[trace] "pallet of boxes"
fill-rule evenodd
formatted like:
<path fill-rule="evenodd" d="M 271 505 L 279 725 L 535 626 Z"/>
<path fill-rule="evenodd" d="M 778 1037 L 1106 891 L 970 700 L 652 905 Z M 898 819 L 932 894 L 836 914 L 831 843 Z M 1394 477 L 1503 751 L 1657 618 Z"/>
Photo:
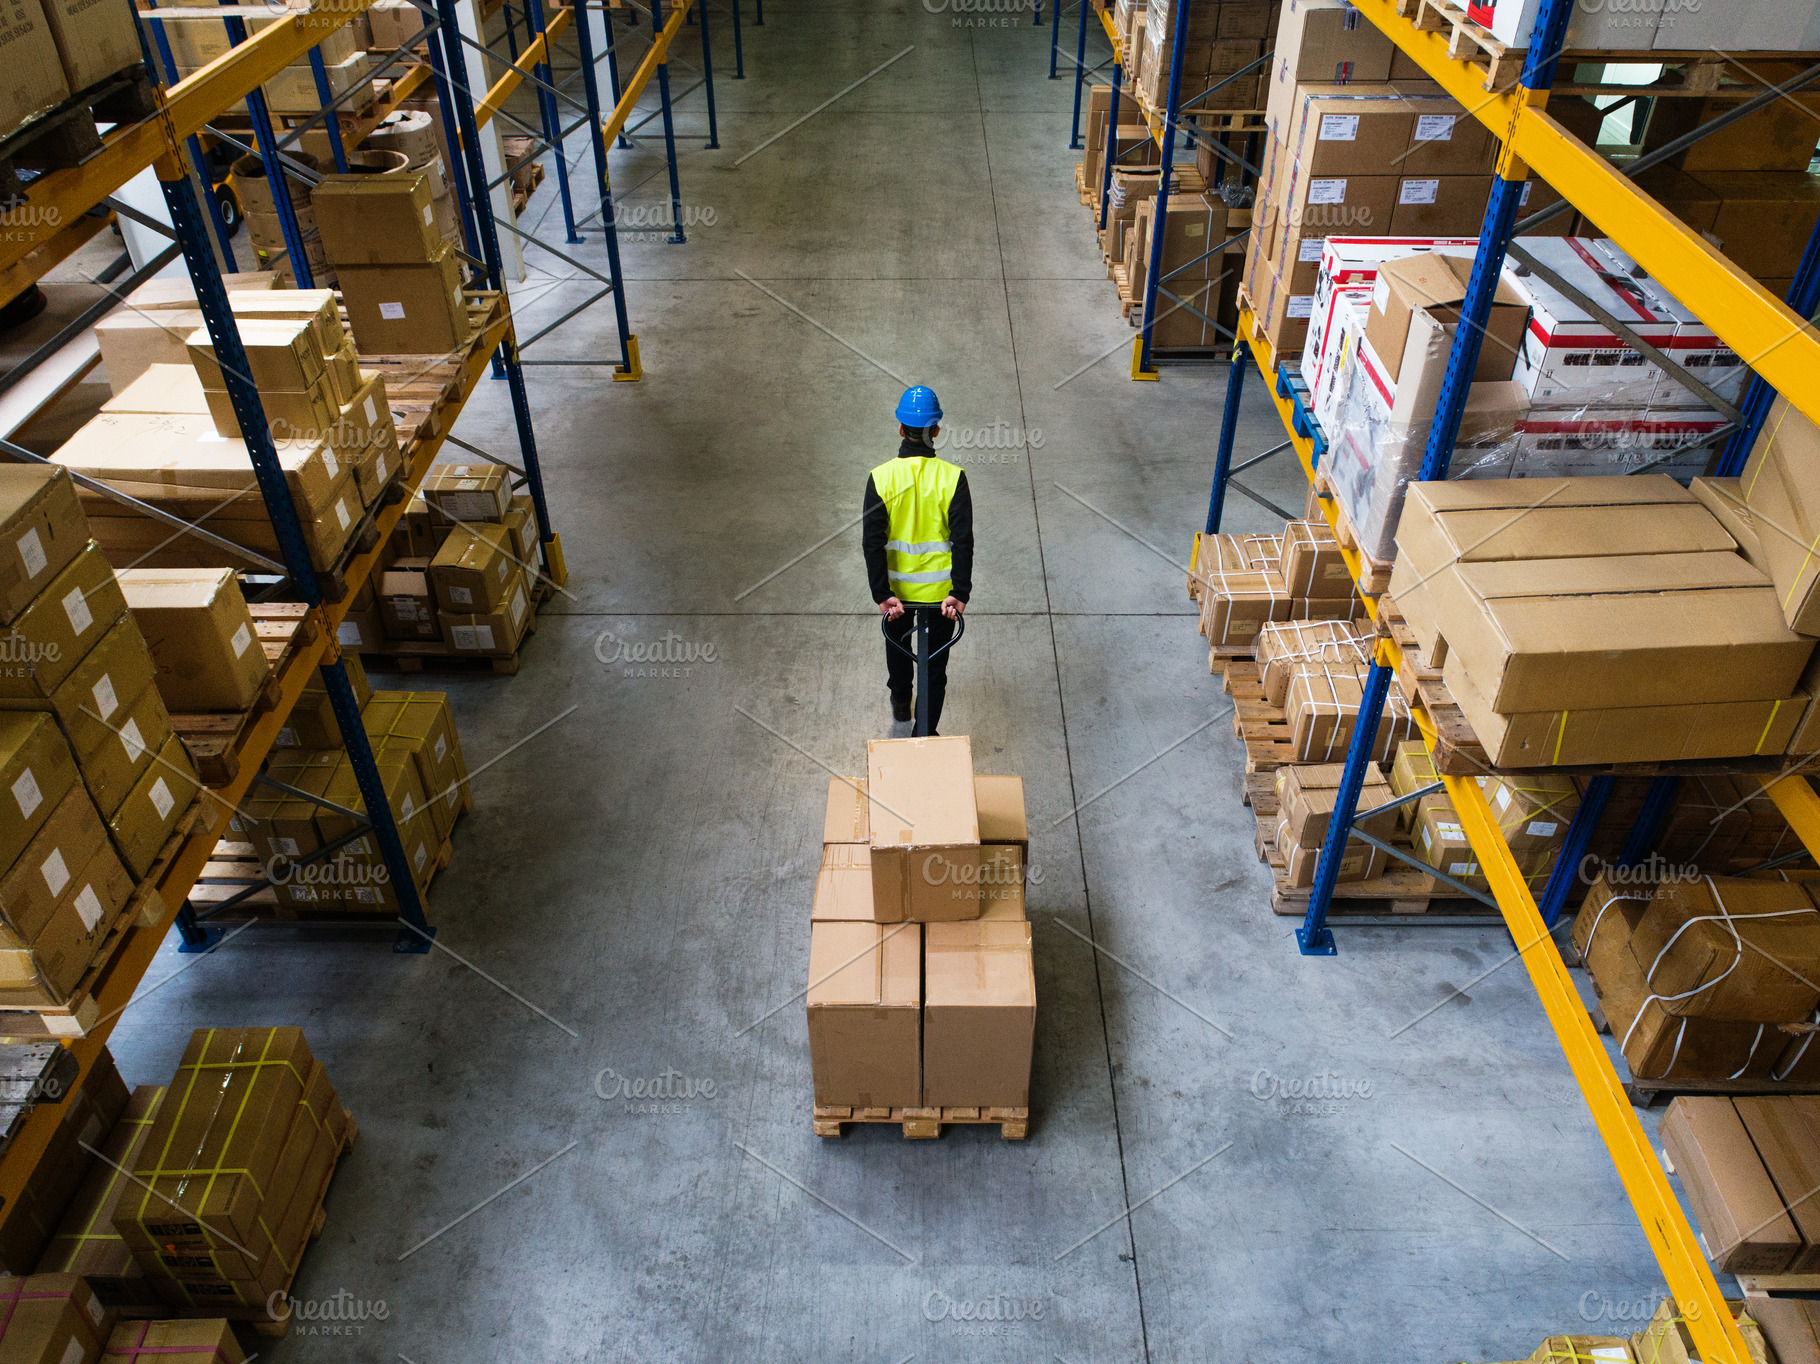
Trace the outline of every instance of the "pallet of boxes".
<path fill-rule="evenodd" d="M 830 780 L 822 859 L 811 916 L 807 1012 L 816 1134 L 839 1138 L 849 1122 L 899 1124 L 906 1138 L 934 1138 L 949 1123 L 996 1123 L 1007 1140 L 1027 1136 L 1036 1008 L 1031 932 L 1023 901 L 1028 835 L 1020 777 L 975 776 L 967 737 L 871 741 L 864 781 Z"/>
<path fill-rule="evenodd" d="M 206 527 L 211 538 L 174 533 L 169 524 L 90 489 L 81 494 L 97 539 L 113 562 L 142 566 L 265 569 L 282 555 L 208 332 L 183 329 L 184 365 L 155 363 L 127 384 L 52 456 L 56 462 L 171 515 Z M 376 541 L 373 514 L 397 493 L 403 462 L 382 374 L 360 368 L 330 290 L 267 290 L 229 293 L 247 362 L 319 582 L 331 600 L 347 590 L 340 574 L 355 551 Z"/>
<path fill-rule="evenodd" d="M 27 1190 L 43 1191 L 30 1225 L 7 1222 L 6 1268 L 29 1279 L 0 1280 L 7 1288 L 24 1282 L 28 1294 L 64 1283 L 80 1284 L 94 1305 L 88 1314 L 99 1343 L 80 1355 L 12 1355 L 11 1321 L 0 1339 L 0 1358 L 135 1359 L 150 1353 L 184 1358 L 183 1346 L 212 1361 L 241 1359 L 228 1321 L 244 1323 L 262 1335 L 284 1335 L 290 1317 L 285 1303 L 304 1253 L 325 1225 L 324 1203 L 334 1170 L 355 1141 L 357 1129 L 299 1028 L 198 1028 L 168 1083 L 126 1089 L 105 1049 L 73 1102 L 83 1115 L 80 1139 L 52 1143 Z"/>
<path fill-rule="evenodd" d="M 0 531 L 12 552 L 0 574 L 0 612 L 6 661 L 0 664 L 0 782 L 8 810 L 0 828 L 0 1021 L 14 1035 L 82 1036 L 100 1014 L 93 990 L 132 926 L 160 924 L 168 910 L 155 890 L 155 878 L 193 822 L 198 780 L 158 687 L 158 667 L 115 573 L 95 541 L 68 474 L 45 466 L 0 466 Z"/>
<path fill-rule="evenodd" d="M 1231 661 L 1255 662 L 1263 629 L 1276 622 L 1348 622 L 1366 615 L 1337 538 L 1323 521 L 1290 521 L 1281 535 L 1196 535 L 1192 546 L 1188 584 L 1190 596 L 1199 602 L 1200 633 L 1209 641 L 1209 670 L 1223 673 Z"/>

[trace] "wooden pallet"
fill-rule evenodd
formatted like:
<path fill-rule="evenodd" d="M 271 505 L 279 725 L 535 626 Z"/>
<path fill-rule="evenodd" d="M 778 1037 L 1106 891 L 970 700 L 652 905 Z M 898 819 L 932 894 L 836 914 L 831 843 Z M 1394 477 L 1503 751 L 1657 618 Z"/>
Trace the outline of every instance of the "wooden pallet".
<path fill-rule="evenodd" d="M 188 902 L 199 911 L 223 903 L 262 881 L 266 872 L 251 843 L 220 840 L 190 893 Z M 335 905 L 327 908 L 281 902 L 275 890 L 268 885 L 209 922 L 221 923 L 266 920 L 281 922 L 342 922 L 370 917 L 377 921 L 392 921 L 397 911 L 387 906 Z M 436 877 L 450 865 L 452 858 L 452 838 L 442 841 L 420 897 L 426 896 Z M 472 792 L 464 786 L 456 820 L 473 808 Z"/>
<path fill-rule="evenodd" d="M 78 92 L 0 138 L 0 199 L 23 201 L 23 187 L 16 171 L 58 169 L 78 166 L 102 149 L 99 124 L 136 123 L 157 115 L 156 87 L 142 64 L 136 63 Z"/>
<path fill-rule="evenodd" d="M 306 603 L 248 603 L 255 630 L 271 666 L 267 681 L 251 708 L 234 712 L 173 713 L 171 723 L 196 766 L 205 787 L 224 788 L 236 778 L 242 764 L 240 755 L 246 727 L 280 702 L 283 679 L 299 649 L 315 641 L 319 628 Z"/>
<path fill-rule="evenodd" d="M 1282 709 L 1270 703 L 1263 693 L 1260 670 L 1254 659 L 1229 658 L 1223 668 L 1222 690 L 1234 699 L 1233 732 L 1246 748 L 1246 774 L 1272 773 L 1280 767 L 1297 763 L 1292 729 Z"/>
<path fill-rule="evenodd" d="M 514 216 L 522 214 L 529 199 L 545 178 L 545 171 L 542 163 L 532 163 L 526 182 L 523 186 L 514 185 L 512 200 Z"/>
<path fill-rule="evenodd" d="M 1255 645 L 1224 645 L 1214 644 L 1209 646 L 1209 672 L 1217 676 L 1229 673 L 1232 665 L 1238 663 L 1256 665 Z"/>
<path fill-rule="evenodd" d="M 815 1105 L 813 1111 L 813 1128 L 816 1135 L 826 1138 L 844 1137 L 846 1125 L 855 1123 L 899 1124 L 906 1139 L 939 1139 L 946 1124 L 999 1124 L 1003 1140 L 1025 1141 L 1028 1133 L 1029 1109 L 1024 1107 L 997 1107 L 977 1108 L 955 1107 L 893 1107 L 861 1108 Z"/>
<path fill-rule="evenodd" d="M 168 909 L 156 886 L 206 811 L 213 812 L 214 798 L 200 792 L 187 811 L 180 817 L 145 877 L 141 878 L 66 1003 L 57 1006 L 0 1004 L 0 1041 L 28 1041 L 46 1038 L 75 1039 L 85 1037 L 101 1020 L 98 998 L 101 985 L 134 926 L 152 927 L 163 921 Z"/>
<path fill-rule="evenodd" d="M 517 674 L 525 645 L 536 632 L 538 614 L 543 603 L 554 596 L 554 586 L 545 580 L 530 589 L 528 614 L 523 634 L 511 655 L 478 655 L 455 652 L 442 640 L 411 641 L 386 640 L 382 648 L 361 651 L 363 662 L 370 670 L 411 674 L 422 673 L 481 674 L 512 676 Z"/>
<path fill-rule="evenodd" d="M 1448 33 L 1448 55 L 1457 60 L 1483 60 L 1487 88 L 1501 88 L 1512 83 L 1521 70 L 1525 52 L 1523 47 L 1512 48 L 1494 37 L 1488 30 L 1467 17 L 1464 7 L 1446 0 L 1397 0 L 1396 12 L 1412 19 L 1417 30 Z"/>

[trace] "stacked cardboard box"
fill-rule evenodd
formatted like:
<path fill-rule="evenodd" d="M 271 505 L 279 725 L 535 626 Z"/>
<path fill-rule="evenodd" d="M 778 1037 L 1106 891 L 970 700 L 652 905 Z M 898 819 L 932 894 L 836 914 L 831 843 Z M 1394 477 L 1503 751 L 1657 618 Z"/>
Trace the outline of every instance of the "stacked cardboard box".
<path fill-rule="evenodd" d="M 331 749 L 345 746 L 319 670 L 306 683 L 285 724 L 274 741 L 274 748 Z M 357 705 L 364 708 L 371 696 L 372 689 L 359 653 L 344 650 L 341 661 L 348 676 Z"/>
<path fill-rule="evenodd" d="M 1362 666 L 1370 661 L 1373 645 L 1369 621 L 1294 621 L 1267 624 L 1259 631 L 1256 655 L 1263 694 L 1270 705 L 1281 708 L 1286 704 L 1289 683 L 1296 665 L 1308 663 Z"/>
<path fill-rule="evenodd" d="M 112 1224 L 146 1272 L 154 1290 L 172 1307 L 209 1307 L 229 1316 L 263 1313 L 269 1298 L 289 1288 L 350 1124 L 320 1063 L 315 1060 L 299 1028 L 200 1029 L 194 1033 L 131 1169 L 134 1185 L 116 1204 Z"/>
<path fill-rule="evenodd" d="M 1534 893 L 1546 886 L 1579 803 L 1579 790 L 1571 780 L 1542 773 L 1525 773 L 1475 778 L 1518 868 Z M 1400 810 L 1401 823 L 1418 855 L 1429 865 L 1483 892 L 1490 888 L 1451 800 L 1445 792 L 1435 792 Z M 1412 741 L 1399 745 L 1389 776 L 1390 789 L 1398 797 L 1407 796 L 1440 780 L 1424 742 Z"/>
<path fill-rule="evenodd" d="M 1291 521 L 1281 537 L 1212 535 L 1197 537 L 1194 550 L 1193 579 L 1201 606 L 1201 631 L 1216 651 L 1253 645 L 1266 624 L 1290 621 L 1350 621 L 1360 607 L 1352 577 L 1330 528 L 1323 522 Z"/>
<path fill-rule="evenodd" d="M 1723 874 L 1737 874 L 1799 848 L 1800 842 L 1758 777 L 1741 775 L 1705 774 L 1683 777 L 1653 850 L 1665 863 Z M 1628 816 L 1633 820 L 1640 806 L 1634 802 Z M 1603 851 L 1615 856 L 1616 848 L 1606 847 Z"/>
<path fill-rule="evenodd" d="M 1755 522 L 1761 556 L 1775 584 L 1777 598 L 1789 626 L 1805 635 L 1820 635 L 1820 527 L 1820 430 L 1783 398 L 1778 398 L 1757 440 L 1740 482 L 1745 502 Z"/>
<path fill-rule="evenodd" d="M 96 1152 L 125 1111 L 129 1096 L 109 1051 L 103 1046 L 75 1091 L 64 1098 L 61 1116 L 32 1179 L 26 1183 L 0 1225 L 0 1268 L 16 1275 L 33 1274 L 71 1202 L 96 1167 Z"/>
<path fill-rule="evenodd" d="M 1189 7 L 1185 40 L 1180 62 L 1179 99 L 1183 105 L 1217 86 L 1216 93 L 1191 106 L 1198 110 L 1252 111 L 1262 107 L 1257 96 L 1262 84 L 1256 66 L 1265 51 L 1265 41 L 1276 28 L 1278 5 L 1260 0 L 1198 0 Z M 1143 8 L 1143 41 L 1134 45 L 1133 83 L 1151 110 L 1165 110 L 1175 55 L 1176 6 L 1169 0 L 1153 0 Z"/>
<path fill-rule="evenodd" d="M 1216 194 L 1192 192 L 1171 196 L 1164 215 L 1166 221 L 1159 281 L 1157 318 L 1151 334 L 1154 346 L 1190 348 L 1216 345 L 1223 339 L 1211 319 L 1220 317 L 1222 291 L 1236 296 L 1237 283 L 1226 267 L 1224 253 L 1213 250 L 1228 238 L 1228 208 Z M 1123 255 L 1128 264 L 1128 291 L 1139 304 L 1139 319 L 1151 252 L 1151 235 L 1155 214 L 1155 198 L 1139 200 Z"/>
<path fill-rule="evenodd" d="M 1811 697 L 1801 686 L 1815 642 L 1788 627 L 1780 588 L 1740 553 L 1735 540 L 1693 494 L 1665 476 L 1412 483 L 1397 540 L 1399 554 L 1389 591 L 1430 664 L 1440 663 L 1447 686 L 1495 766 L 1534 767 L 1781 753 L 1801 744 Z"/>
<path fill-rule="evenodd" d="M 91 1364 L 100 1359 L 113 1325 L 113 1313 L 78 1275 L 68 1274 L 34 1274 L 27 1277 L 0 1277 L 0 1358 L 23 1361 L 53 1361 L 57 1364 Z"/>
<path fill-rule="evenodd" d="M 204 324 L 191 280 L 185 279 L 147 281 L 126 298 L 126 306 L 94 324 L 110 391 L 118 397 L 153 364 L 189 366 L 186 338 Z M 275 275 L 268 271 L 223 274 L 223 284 L 231 294 L 269 290 L 275 286 Z"/>
<path fill-rule="evenodd" d="M 1279 812 L 1274 831 L 1274 844 L 1284 868 L 1284 883 L 1296 887 L 1312 887 L 1343 774 L 1343 763 L 1284 766 L 1278 770 L 1275 781 Z M 1355 840 L 1346 844 L 1335 879 L 1341 882 L 1360 882 L 1383 874 L 1387 858 L 1381 850 Z M 1368 765 L 1356 807 L 1358 818 L 1392 799 L 1391 789 L 1374 765 Z M 1382 838 L 1389 830 L 1367 825 Z"/>
<path fill-rule="evenodd" d="M 830 780 L 823 851 L 812 910 L 807 1011 L 816 1105 L 853 1107 L 1027 1107 L 1034 1040 L 1035 988 L 1023 886 L 1028 837 L 1021 778 L 974 776 L 969 740 L 959 737 L 877 741 L 868 746 L 868 778 L 862 782 Z"/>
<path fill-rule="evenodd" d="M 86 538 L 88 527 L 67 474 L 40 466 L 4 466 L 0 468 L 0 535 L 18 548 L 18 562 L 0 578 L 0 612 L 6 661 L 0 664 L 0 766 L 16 817 L 0 826 L 0 1001 L 24 1008 L 64 1004 L 198 790 L 194 769 L 172 726 L 155 681 L 154 661 L 101 549 Z"/>
<path fill-rule="evenodd" d="M 370 59 L 352 23 L 324 32 L 318 49 L 329 85 L 330 100 L 357 86 L 369 83 Z M 231 45 L 222 23 L 199 18 L 188 21 L 168 20 L 162 22 L 181 76 L 188 76 L 226 53 Z M 317 113 L 323 105 L 310 60 L 301 57 L 275 74 L 262 86 L 271 112 L 303 115 Z M 257 32 L 281 19 L 247 18 L 248 31 Z M 358 110 L 372 101 L 357 93 L 342 107 Z M 232 105 L 232 112 L 245 113 L 244 101 Z"/>
<path fill-rule="evenodd" d="M 315 715 L 307 721 L 306 737 L 333 740 L 323 747 L 276 748 L 268 762 L 268 774 L 307 796 L 259 786 L 244 801 L 231 832 L 231 841 L 250 844 L 283 905 L 361 913 L 397 913 L 398 905 L 381 852 L 371 835 L 352 839 L 327 857 L 309 858 L 355 831 L 353 822 L 308 795 L 357 811 L 365 807 L 331 715 Z M 472 805 L 465 760 L 445 692 L 365 691 L 364 672 L 356 681 L 363 722 L 419 894 L 427 888 L 460 813 Z"/>
<path fill-rule="evenodd" d="M 156 1357 L 158 1364 L 245 1364 L 246 1358 L 236 1339 L 230 1322 L 225 1319 L 190 1319 L 174 1320 L 135 1320 L 122 1322 L 114 1327 L 99 1364 L 138 1364 L 148 1357 Z"/>
<path fill-rule="evenodd" d="M 178 712 L 239 711 L 249 708 L 265 686 L 272 670 L 238 581 L 229 569 L 130 569 L 116 575 L 126 603 L 149 648 L 155 669 L 154 682 L 167 708 Z"/>
<path fill-rule="evenodd" d="M 444 354 L 465 346 L 472 334 L 459 258 L 443 238 L 427 176 L 407 172 L 393 175 L 324 177 L 311 196 L 326 252 L 335 266 L 353 334 L 362 351 L 375 354 Z"/>
<path fill-rule="evenodd" d="M 159 1302 L 141 1265 L 112 1223 L 121 1200 L 134 1189 L 126 1172 L 134 1168 L 166 1091 L 162 1086 L 137 1086 L 104 1141 L 90 1142 L 100 1153 L 68 1204 L 55 1231 L 38 1261 L 36 1273 L 67 1273 L 82 1276 L 102 1302 L 110 1306 L 149 1305 Z"/>
<path fill-rule="evenodd" d="M 1807 1035 L 1790 1038 L 1778 1025 L 1813 1021 L 1820 994 L 1810 983 L 1820 969 L 1820 912 L 1806 887 L 1796 882 L 1710 877 L 1650 880 L 1630 870 L 1602 873 L 1592 886 L 1576 920 L 1572 935 L 1630 1069 L 1637 1078 L 1767 1078 L 1799 1080 L 1820 1072 L 1820 1049 L 1809 1049 Z"/>
<path fill-rule="evenodd" d="M 1820 1183 L 1820 1098 L 1804 1096 L 1714 1097 L 1681 1096 L 1671 1102 L 1661 1122 L 1661 1139 L 1716 1269 L 1739 1274 L 1813 1273 L 1820 1268 L 1820 1211 L 1813 1208 L 1812 1192 Z"/>

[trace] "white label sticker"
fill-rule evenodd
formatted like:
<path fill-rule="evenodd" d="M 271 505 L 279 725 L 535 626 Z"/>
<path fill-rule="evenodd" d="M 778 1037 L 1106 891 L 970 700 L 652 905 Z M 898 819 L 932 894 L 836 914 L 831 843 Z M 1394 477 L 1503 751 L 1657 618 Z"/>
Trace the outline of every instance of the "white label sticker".
<path fill-rule="evenodd" d="M 481 486 L 479 480 L 475 479 L 460 479 L 457 484 L 457 488 L 462 491 L 467 491 L 477 489 Z"/>
<path fill-rule="evenodd" d="M 503 582 L 510 566 L 509 561 L 503 558 L 498 563 L 495 574 L 496 579 Z"/>
<path fill-rule="evenodd" d="M 168 818 L 174 806 L 174 799 L 163 777 L 159 777 L 154 783 L 149 794 L 161 820 Z"/>
<path fill-rule="evenodd" d="M 1413 140 L 1417 142 L 1451 141 L 1456 119 L 1456 116 L 1449 114 L 1418 115 Z"/>
<path fill-rule="evenodd" d="M 464 587 L 456 586 L 450 586 L 449 595 L 454 602 L 461 605 L 472 605 L 473 599 L 470 590 Z"/>
<path fill-rule="evenodd" d="M 474 627 L 464 626 L 457 626 L 452 628 L 453 644 L 458 651 L 473 651 L 477 649 L 476 633 Z"/>
<path fill-rule="evenodd" d="M 339 461 L 330 449 L 324 447 L 322 453 L 328 477 L 331 481 L 338 476 L 340 469 Z"/>
<path fill-rule="evenodd" d="M 60 1364 L 81 1364 L 85 1351 L 80 1339 L 72 1339 L 66 1347 L 60 1360 Z"/>
<path fill-rule="evenodd" d="M 1298 247 L 1298 263 L 1318 263 L 1321 258 L 1325 238 L 1302 239 Z"/>
<path fill-rule="evenodd" d="M 1495 798 L 1495 802 L 1499 810 L 1502 811 L 1508 808 L 1511 800 L 1510 788 L 1500 785 Z"/>
<path fill-rule="evenodd" d="M 105 722 L 118 707 L 117 697 L 109 674 L 104 674 L 92 688 L 92 692 L 100 718 Z"/>
<path fill-rule="evenodd" d="M 136 763 L 147 748 L 135 718 L 129 718 L 121 728 L 119 734 L 130 763 Z"/>
<path fill-rule="evenodd" d="M 278 837 L 273 840 L 274 846 L 280 854 L 289 857 L 295 857 L 299 855 L 299 845 L 295 839 L 288 837 Z"/>
<path fill-rule="evenodd" d="M 1285 316 L 1290 319 L 1306 319 L 1312 316 L 1314 300 L 1314 295 L 1301 295 L 1288 298 Z"/>
<path fill-rule="evenodd" d="M 59 896 L 70 879 L 70 874 L 59 847 L 53 849 L 51 853 L 41 864 L 41 873 L 52 896 Z"/>
<path fill-rule="evenodd" d="M 93 623 L 92 613 L 87 605 L 83 590 L 79 587 L 71 590 L 63 599 L 62 604 L 74 632 L 79 637 L 85 633 Z"/>
<path fill-rule="evenodd" d="M 1477 872 L 1477 864 L 1472 862 L 1449 863 L 1446 869 L 1449 874 L 1457 877 L 1473 875 Z"/>
<path fill-rule="evenodd" d="M 29 818 L 42 802 L 42 793 L 29 767 L 13 784 L 11 789 L 22 815 Z"/>
<path fill-rule="evenodd" d="M 1327 114 L 1322 116 L 1319 127 L 1318 141 L 1354 141 L 1357 137 L 1360 120 L 1360 115 Z"/>
<path fill-rule="evenodd" d="M 473 627 L 478 649 L 490 651 L 495 648 L 493 633 L 490 626 L 484 625 Z"/>
<path fill-rule="evenodd" d="M 379 307 L 380 314 L 383 320 L 405 320 L 405 310 L 402 302 L 380 302 Z"/>
<path fill-rule="evenodd" d="M 513 624 L 516 627 L 523 615 L 525 607 L 524 596 L 522 586 L 517 586 L 514 591 L 510 604 L 510 613 Z"/>
<path fill-rule="evenodd" d="M 1372 308 L 1380 313 L 1387 312 L 1390 296 L 1390 287 L 1388 279 L 1380 275 L 1373 284 L 1372 295 Z"/>
<path fill-rule="evenodd" d="M 1531 821 L 1526 828 L 1526 833 L 1533 836 L 1542 837 L 1548 837 L 1553 835 L 1559 827 L 1558 822 L 1543 821 Z"/>
<path fill-rule="evenodd" d="M 249 627 L 246 623 L 242 623 L 237 629 L 230 641 L 235 658 L 242 656 L 250 645 L 252 637 Z"/>
<path fill-rule="evenodd" d="M 1339 205 L 1345 203 L 1347 180 L 1343 178 L 1310 180 L 1307 202 L 1311 205 Z"/>
<path fill-rule="evenodd" d="M 1399 205 L 1425 205 L 1437 203 L 1440 179 L 1407 179 L 1401 182 L 1399 193 Z"/>
<path fill-rule="evenodd" d="M 25 567 L 28 578 L 34 578 L 45 569 L 49 560 L 43 548 L 38 529 L 33 527 L 17 540 L 17 548 Z"/>
<path fill-rule="evenodd" d="M 427 859 L 427 849 L 421 842 L 417 848 L 414 858 L 414 867 L 417 871 L 421 871 Z"/>
<path fill-rule="evenodd" d="M 1519 206 L 1526 206 L 1529 200 L 1534 181 L 1526 181 L 1521 188 L 1519 200 Z"/>
<path fill-rule="evenodd" d="M 336 510 L 341 529 L 346 530 L 351 524 L 351 517 L 344 497 L 336 503 Z"/>
<path fill-rule="evenodd" d="M 374 397 L 369 394 L 366 399 L 364 408 L 368 424 L 377 424 L 377 410 Z"/>
<path fill-rule="evenodd" d="M 413 816 L 416 810 L 413 800 L 409 793 L 406 793 L 403 800 L 401 814 L 404 821 L 408 822 Z"/>
<path fill-rule="evenodd" d="M 294 729 L 289 726 L 281 728 L 275 740 L 276 746 L 289 747 L 300 747 Z"/>
<path fill-rule="evenodd" d="M 337 628 L 337 640 L 340 645 L 358 647 L 364 643 L 358 622 L 344 620 Z"/>
<path fill-rule="evenodd" d="M 382 452 L 375 458 L 375 477 L 377 481 L 383 482 L 387 476 L 388 469 L 385 456 Z"/>
<path fill-rule="evenodd" d="M 447 752 L 447 743 L 444 734 L 437 733 L 434 749 L 435 760 L 439 764 L 443 761 Z"/>
<path fill-rule="evenodd" d="M 426 225 L 434 224 L 434 205 L 429 205 L 422 208 L 423 220 Z"/>
<path fill-rule="evenodd" d="M 87 931 L 93 932 L 103 916 L 103 907 L 91 884 L 87 885 L 75 898 L 74 905 Z"/>

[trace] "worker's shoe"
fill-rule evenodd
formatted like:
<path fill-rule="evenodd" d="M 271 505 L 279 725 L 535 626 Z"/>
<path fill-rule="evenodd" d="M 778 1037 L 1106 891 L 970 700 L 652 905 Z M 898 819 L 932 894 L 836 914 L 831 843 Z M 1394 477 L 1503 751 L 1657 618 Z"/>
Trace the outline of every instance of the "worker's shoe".
<path fill-rule="evenodd" d="M 901 698 L 893 696 L 892 701 L 893 717 L 896 722 L 908 722 L 914 719 L 913 698 L 909 696 Z"/>

